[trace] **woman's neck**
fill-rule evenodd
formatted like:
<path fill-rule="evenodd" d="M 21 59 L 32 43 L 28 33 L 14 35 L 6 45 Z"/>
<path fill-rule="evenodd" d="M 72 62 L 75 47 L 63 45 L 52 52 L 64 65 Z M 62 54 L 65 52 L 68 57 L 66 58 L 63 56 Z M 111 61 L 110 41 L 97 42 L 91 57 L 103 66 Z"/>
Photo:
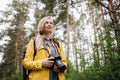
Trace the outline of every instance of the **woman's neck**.
<path fill-rule="evenodd" d="M 52 38 L 51 34 L 45 34 L 44 33 L 43 38 L 50 39 Z"/>

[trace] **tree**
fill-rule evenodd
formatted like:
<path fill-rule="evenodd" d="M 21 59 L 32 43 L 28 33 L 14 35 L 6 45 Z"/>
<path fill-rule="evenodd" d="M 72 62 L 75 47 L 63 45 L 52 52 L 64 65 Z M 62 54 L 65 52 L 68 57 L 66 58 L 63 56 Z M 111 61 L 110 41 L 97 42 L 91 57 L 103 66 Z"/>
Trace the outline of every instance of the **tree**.
<path fill-rule="evenodd" d="M 18 72 L 20 75 L 22 68 L 22 58 L 23 54 L 24 42 L 24 33 L 25 35 L 24 29 L 24 25 L 26 21 L 28 18 L 27 13 L 28 15 L 28 6 L 27 2 L 21 1 L 12 0 L 14 1 L 12 2 L 11 7 L 9 4 L 9 10 L 4 12 L 5 17 L 4 16 L 3 20 L 6 19 L 7 22 L 8 20 L 9 24 L 10 22 L 9 27 L 7 31 L 7 35 L 5 35 L 9 37 L 9 39 L 6 44 L 5 43 L 3 54 L 4 52 L 3 59 L 3 63 L 2 61 L 1 66 L 4 65 L 3 70 L 2 68 L 3 77 L 7 77 L 4 79 L 9 79 L 14 73 Z M 9 18 L 6 18 L 8 15 L 9 13 L 9 16 L 13 17 L 9 20 Z"/>
<path fill-rule="evenodd" d="M 117 42 L 118 54 L 120 51 L 120 36 L 119 38 L 120 34 L 120 29 L 118 21 L 117 14 L 119 14 L 118 10 L 119 8 L 120 2 L 116 0 L 115 1 L 111 0 L 106 1 L 108 2 L 108 6 L 105 5 L 105 4 L 98 0 L 95 0 L 97 3 L 101 5 L 109 11 L 109 14 L 111 19 L 111 23 L 114 30 L 115 38 Z M 114 3 L 118 3 L 118 5 L 116 4 Z"/>

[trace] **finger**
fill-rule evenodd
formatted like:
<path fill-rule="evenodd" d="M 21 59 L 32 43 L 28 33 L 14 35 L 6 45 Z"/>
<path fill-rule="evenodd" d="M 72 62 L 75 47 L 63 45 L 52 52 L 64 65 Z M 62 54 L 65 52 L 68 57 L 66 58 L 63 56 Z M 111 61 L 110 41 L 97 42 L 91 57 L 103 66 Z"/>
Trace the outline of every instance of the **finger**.
<path fill-rule="evenodd" d="M 55 64 L 53 69 L 55 72 L 59 72 L 59 71 L 56 65 Z"/>
<path fill-rule="evenodd" d="M 48 63 L 47 66 L 48 67 L 52 67 L 54 65 L 52 63 Z"/>
<path fill-rule="evenodd" d="M 48 62 L 52 64 L 55 62 L 51 60 L 51 61 Z"/>
<path fill-rule="evenodd" d="M 52 56 L 48 58 L 53 59 L 55 58 Z"/>
<path fill-rule="evenodd" d="M 50 60 L 54 60 L 56 58 L 52 57 L 47 58 Z"/>

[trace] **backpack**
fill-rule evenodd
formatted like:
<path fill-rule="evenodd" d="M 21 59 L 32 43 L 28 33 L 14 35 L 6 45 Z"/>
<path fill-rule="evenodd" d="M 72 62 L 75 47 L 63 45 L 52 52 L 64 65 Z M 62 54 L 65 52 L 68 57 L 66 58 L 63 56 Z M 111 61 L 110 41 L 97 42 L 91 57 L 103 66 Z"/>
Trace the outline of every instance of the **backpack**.
<path fill-rule="evenodd" d="M 29 80 L 28 77 L 31 71 L 32 70 L 29 70 L 23 67 L 23 80 Z M 36 55 L 36 51 L 35 42 L 36 38 L 34 37 L 32 38 L 34 42 L 34 50 L 33 61 Z M 59 45 L 58 40 L 54 39 L 53 40 L 53 41 L 57 46 L 59 49 Z M 25 53 L 24 51 L 24 54 L 23 59 L 24 59 L 26 51 Z"/>

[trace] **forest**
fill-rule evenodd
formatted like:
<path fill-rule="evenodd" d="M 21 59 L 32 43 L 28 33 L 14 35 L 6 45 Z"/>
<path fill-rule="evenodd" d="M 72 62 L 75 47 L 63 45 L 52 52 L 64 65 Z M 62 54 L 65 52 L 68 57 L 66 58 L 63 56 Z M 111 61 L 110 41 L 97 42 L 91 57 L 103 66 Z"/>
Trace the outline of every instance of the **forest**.
<path fill-rule="evenodd" d="M 22 64 L 23 56 L 29 41 L 32 37 L 36 36 L 37 29 L 37 25 L 40 19 L 45 16 L 52 16 L 54 19 L 54 31 L 53 36 L 61 41 L 62 41 L 63 46 L 66 57 L 68 62 L 67 69 L 65 76 L 66 76 L 66 80 L 120 80 L 120 0 L 12 0 L 12 3 L 8 4 L 5 10 L 0 11 L 0 56 L 2 56 L 2 60 L 0 62 L 0 80 L 23 80 L 23 75 Z"/>

